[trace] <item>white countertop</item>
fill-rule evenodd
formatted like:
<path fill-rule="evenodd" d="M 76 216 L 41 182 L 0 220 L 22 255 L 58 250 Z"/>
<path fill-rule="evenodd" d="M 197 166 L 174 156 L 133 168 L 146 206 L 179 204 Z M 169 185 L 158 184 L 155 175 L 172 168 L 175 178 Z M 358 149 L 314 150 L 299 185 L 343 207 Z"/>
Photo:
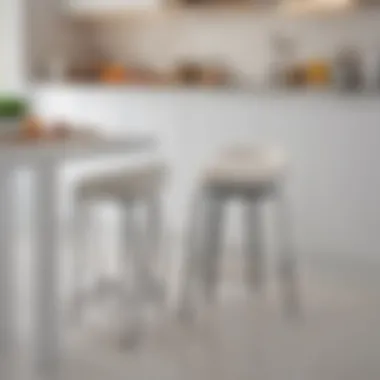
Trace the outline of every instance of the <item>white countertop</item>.
<path fill-rule="evenodd" d="M 69 160 L 77 158 L 90 158 L 95 155 L 102 154 L 123 154 L 123 152 L 129 153 L 134 150 L 141 149 L 149 149 L 155 147 L 155 141 L 153 137 L 149 135 L 139 134 L 141 135 L 134 134 L 128 137 L 120 137 L 81 139 L 72 138 L 68 139 L 52 141 L 33 141 L 13 142 L 9 140 L 0 140 L 0 158 L 6 159 L 8 163 L 14 163 L 29 164 L 36 160 L 44 159 L 53 160 Z"/>

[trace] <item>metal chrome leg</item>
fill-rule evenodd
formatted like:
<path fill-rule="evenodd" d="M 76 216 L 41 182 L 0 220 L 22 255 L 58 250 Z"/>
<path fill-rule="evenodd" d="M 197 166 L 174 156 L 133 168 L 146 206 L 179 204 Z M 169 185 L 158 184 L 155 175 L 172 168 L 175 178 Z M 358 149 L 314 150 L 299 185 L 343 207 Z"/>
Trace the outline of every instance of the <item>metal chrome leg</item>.
<path fill-rule="evenodd" d="M 263 280 L 264 267 L 263 246 L 262 242 L 263 238 L 263 224 L 260 205 L 257 201 L 249 199 L 244 205 L 244 226 L 245 230 L 244 237 L 245 272 L 247 282 L 250 288 L 253 289 L 261 287 Z"/>
<path fill-rule="evenodd" d="M 149 254 L 151 262 L 155 263 L 154 268 L 157 269 L 160 260 L 163 224 L 162 216 L 161 203 L 160 197 L 157 195 L 147 200 L 147 236 L 147 240 L 149 244 Z"/>
<path fill-rule="evenodd" d="M 132 261 L 133 273 L 132 293 L 127 290 L 127 283 L 123 290 L 124 298 L 123 296 L 125 318 L 124 331 L 121 336 L 123 345 L 135 344 L 142 331 L 144 315 L 144 307 L 147 301 L 159 291 L 159 284 L 154 276 L 151 265 L 149 261 L 148 249 L 143 231 L 139 226 L 134 214 L 134 207 L 127 203 L 124 207 L 124 216 L 123 214 L 125 236 L 128 242 L 128 246 L 132 248 L 131 257 L 125 257 L 125 266 Z M 127 247 L 125 246 L 125 252 L 127 252 Z M 133 318 L 131 319 L 131 313 L 133 313 Z"/>
<path fill-rule="evenodd" d="M 121 336 L 121 344 L 124 348 L 136 344 L 141 334 L 141 328 L 143 316 L 144 296 L 144 289 L 146 285 L 145 281 L 146 271 L 144 259 L 146 252 L 142 250 L 141 232 L 136 224 L 137 222 L 135 215 L 135 208 L 132 203 L 124 204 L 122 218 L 123 225 L 122 232 L 124 236 L 122 240 L 123 244 L 122 248 L 124 256 L 123 269 L 124 276 L 123 287 L 121 290 L 122 299 L 121 300 L 122 305 Z M 129 270 L 132 266 L 132 272 Z M 130 277 L 132 274 L 132 282 Z"/>
<path fill-rule="evenodd" d="M 298 315 L 300 311 L 300 304 L 296 263 L 296 257 L 292 241 L 291 218 L 288 201 L 282 190 L 280 190 L 277 195 L 278 196 L 277 207 L 277 231 L 279 242 L 280 251 L 279 262 L 279 279 L 282 291 L 283 305 L 286 315 L 293 316 Z"/>
<path fill-rule="evenodd" d="M 202 247 L 201 255 L 202 265 L 201 263 L 202 278 L 206 300 L 211 301 L 215 298 L 219 272 L 223 231 L 223 212 L 224 200 L 220 195 L 209 192 L 206 196 L 204 230 L 204 244 Z"/>
<path fill-rule="evenodd" d="M 179 317 L 185 321 L 193 319 L 196 307 L 195 300 L 200 284 L 201 259 L 200 255 L 201 253 L 199 244 L 200 242 L 200 228 L 202 224 L 202 209 L 204 200 L 201 194 L 196 194 L 192 199 L 190 211 L 188 228 L 184 230 L 185 237 L 184 252 L 182 272 L 183 272 L 181 285 L 180 283 L 179 308 Z"/>
<path fill-rule="evenodd" d="M 89 216 L 89 207 L 86 201 L 79 199 L 75 201 L 74 214 L 74 233 L 73 266 L 72 274 L 73 273 L 72 283 L 73 287 L 73 301 L 70 305 L 70 321 L 76 325 L 80 323 L 83 316 L 83 310 L 86 296 L 84 286 L 84 279 L 87 267 L 86 265 L 87 261 L 88 249 L 87 243 L 90 220 Z"/>

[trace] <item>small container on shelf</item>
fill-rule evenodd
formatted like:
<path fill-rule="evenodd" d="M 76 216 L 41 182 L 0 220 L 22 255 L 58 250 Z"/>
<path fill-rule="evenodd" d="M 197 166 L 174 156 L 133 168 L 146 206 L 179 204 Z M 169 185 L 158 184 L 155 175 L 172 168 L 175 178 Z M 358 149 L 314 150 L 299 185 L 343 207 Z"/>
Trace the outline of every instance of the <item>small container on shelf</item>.
<path fill-rule="evenodd" d="M 200 85 L 202 81 L 202 67 L 198 63 L 190 62 L 185 62 L 178 65 L 176 74 L 177 80 L 179 84 L 187 86 Z"/>
<path fill-rule="evenodd" d="M 365 80 L 363 67 L 363 63 L 359 53 L 356 49 L 352 48 L 346 48 L 342 49 L 336 60 L 335 81 L 338 88 L 344 91 L 349 92 L 354 92 L 362 90 L 365 86 Z"/>
<path fill-rule="evenodd" d="M 328 63 L 322 60 L 314 60 L 308 62 L 305 66 L 306 81 L 308 86 L 315 87 L 323 87 L 329 85 L 331 81 L 331 71 L 330 67 Z"/>
<path fill-rule="evenodd" d="M 104 66 L 104 67 L 101 71 L 100 77 L 101 81 L 102 82 L 108 84 L 122 84 L 126 82 L 127 74 L 126 68 L 123 65 L 119 64 L 108 64 Z"/>

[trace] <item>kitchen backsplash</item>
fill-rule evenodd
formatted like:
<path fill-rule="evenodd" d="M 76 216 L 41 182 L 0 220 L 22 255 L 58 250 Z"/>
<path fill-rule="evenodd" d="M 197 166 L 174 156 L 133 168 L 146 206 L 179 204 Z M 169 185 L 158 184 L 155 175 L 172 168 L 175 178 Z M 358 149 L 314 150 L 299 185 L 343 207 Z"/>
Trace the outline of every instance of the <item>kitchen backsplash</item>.
<path fill-rule="evenodd" d="M 215 14 L 198 12 L 158 14 L 153 17 L 140 18 L 98 24 L 94 29 L 93 38 L 110 59 L 119 62 L 145 65 L 161 70 L 169 69 L 179 62 L 188 61 L 211 64 L 216 63 L 225 65 L 234 73 L 238 82 L 261 85 L 266 83 L 274 57 L 272 42 L 274 36 L 284 36 L 292 40 L 294 45 L 294 56 L 297 60 L 314 59 L 333 59 L 342 48 L 351 47 L 358 50 L 364 62 L 367 80 L 371 83 L 380 71 L 380 10 L 362 10 L 326 15 L 290 15 L 286 16 L 272 13 L 245 14 L 241 13 L 228 13 Z"/>

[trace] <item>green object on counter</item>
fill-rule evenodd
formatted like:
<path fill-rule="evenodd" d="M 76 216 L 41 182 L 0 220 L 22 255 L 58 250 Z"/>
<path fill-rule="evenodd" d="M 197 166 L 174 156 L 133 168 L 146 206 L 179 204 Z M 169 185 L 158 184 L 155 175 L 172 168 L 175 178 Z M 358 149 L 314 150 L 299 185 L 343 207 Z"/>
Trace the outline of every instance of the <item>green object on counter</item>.
<path fill-rule="evenodd" d="M 22 118 L 26 115 L 28 107 L 27 102 L 25 99 L 14 96 L 0 96 L 0 119 L 18 119 Z"/>

